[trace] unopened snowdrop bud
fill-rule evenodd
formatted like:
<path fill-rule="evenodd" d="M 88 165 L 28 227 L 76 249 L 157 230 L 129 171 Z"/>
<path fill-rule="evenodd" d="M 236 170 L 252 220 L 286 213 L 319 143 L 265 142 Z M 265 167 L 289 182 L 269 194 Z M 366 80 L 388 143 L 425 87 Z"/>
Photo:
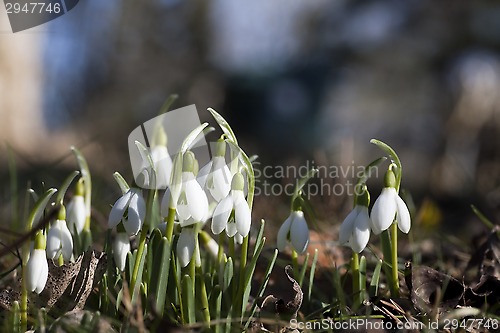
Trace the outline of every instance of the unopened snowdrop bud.
<path fill-rule="evenodd" d="M 298 207 L 291 212 L 289 216 L 284 222 L 280 228 L 278 232 L 277 241 L 278 250 L 283 251 L 286 247 L 289 242 L 292 247 L 298 254 L 302 254 L 306 251 L 309 241 L 309 231 L 308 226 L 303 213 Z"/>
<path fill-rule="evenodd" d="M 368 212 L 368 208 L 370 201 L 369 192 L 364 185 L 362 191 L 357 197 L 354 209 L 347 215 L 340 228 L 339 240 L 340 244 L 350 246 L 352 250 L 358 253 L 362 252 L 368 243 L 370 236 L 370 224 L 371 224 Z"/>
<path fill-rule="evenodd" d="M 242 174 L 238 172 L 233 177 L 231 184 L 231 191 L 224 199 L 220 201 L 214 211 L 212 222 L 212 232 L 215 234 L 219 234 L 225 229 L 227 234 L 230 237 L 235 236 L 236 232 L 241 236 L 246 237 L 250 231 L 251 221 L 251 212 L 243 191 L 244 187 L 244 178 Z"/>
<path fill-rule="evenodd" d="M 65 262 L 69 261 L 71 258 L 73 250 L 73 240 L 70 232 L 65 221 L 66 217 L 66 211 L 64 207 L 65 206 L 61 206 L 58 217 L 58 219 L 54 222 L 52 224 L 48 231 L 47 238 L 47 248 L 46 250 L 48 259 L 57 259 L 61 253 Z"/>
<path fill-rule="evenodd" d="M 177 244 L 177 254 L 181 267 L 186 267 L 192 259 L 195 250 L 196 244 L 196 232 L 194 227 L 184 227 L 181 231 Z"/>
<path fill-rule="evenodd" d="M 140 230 L 144 221 L 146 210 L 146 204 L 139 189 L 135 188 L 131 188 L 116 201 L 111 210 L 108 220 L 108 228 L 111 229 L 117 226 L 122 220 L 126 231 L 130 235 L 136 235 Z M 126 218 L 124 216 L 127 211 Z"/>
<path fill-rule="evenodd" d="M 208 200 L 203 190 L 197 181 L 194 172 L 197 171 L 197 162 L 192 151 L 187 151 L 184 156 L 183 163 L 182 181 L 181 190 L 177 206 L 177 212 L 180 219 L 187 220 L 192 217 L 196 221 L 204 221 L 208 216 Z"/>
<path fill-rule="evenodd" d="M 113 243 L 113 254 L 115 263 L 119 270 L 123 272 L 125 268 L 126 261 L 128 252 L 130 252 L 130 244 L 129 237 L 122 225 L 118 225 L 118 232 Z"/>
<path fill-rule="evenodd" d="M 213 159 L 212 158 L 211 170 L 207 178 L 206 185 L 210 193 L 217 202 L 219 202 L 228 195 L 231 188 L 231 173 L 227 165 L 225 160 L 226 144 L 223 140 L 219 140 L 216 145 L 215 152 Z"/>
<path fill-rule="evenodd" d="M 76 189 L 75 194 L 71 200 L 68 205 L 67 214 L 67 222 L 70 232 L 74 232 L 76 230 L 77 234 L 81 233 L 84 227 L 86 219 L 86 211 L 84 199 L 84 189 L 83 178 L 80 178 L 76 185 Z"/>
<path fill-rule="evenodd" d="M 390 167 L 384 176 L 384 186 L 385 186 L 380 195 L 375 202 L 371 214 L 371 226 L 374 233 L 379 234 L 390 227 L 396 216 L 397 223 L 400 230 L 405 233 L 409 232 L 411 225 L 410 215 L 407 207 L 403 200 L 399 196 L 396 190 L 396 176 Z"/>
<path fill-rule="evenodd" d="M 38 294 L 42 292 L 46 284 L 48 276 L 48 265 L 45 252 L 46 244 L 45 235 L 43 235 L 42 231 L 38 231 L 35 237 L 34 247 L 26 266 L 26 285 L 29 290 Z"/>

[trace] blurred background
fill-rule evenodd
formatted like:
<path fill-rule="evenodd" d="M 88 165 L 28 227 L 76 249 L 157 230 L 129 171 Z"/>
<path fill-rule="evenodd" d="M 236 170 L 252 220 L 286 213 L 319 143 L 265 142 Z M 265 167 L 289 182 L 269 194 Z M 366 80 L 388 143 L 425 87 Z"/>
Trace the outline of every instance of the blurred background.
<path fill-rule="evenodd" d="M 57 186 L 76 165 L 68 147 L 78 146 L 88 159 L 95 181 L 94 204 L 105 218 L 120 192 L 111 175 L 116 170 L 131 180 L 132 174 L 128 157 L 127 136 L 131 130 L 156 115 L 167 97 L 174 93 L 180 96 L 174 108 L 196 103 L 202 121 L 212 121 L 205 108 L 212 107 L 229 119 L 247 153 L 259 155 L 262 165 L 304 165 L 308 160 L 320 165 L 365 165 L 381 154 L 369 141 L 373 137 L 391 144 L 398 152 L 404 165 L 403 187 L 412 196 L 421 224 L 465 227 L 472 216 L 469 205 L 476 204 L 489 216 L 497 219 L 500 202 L 500 3 L 493 1 L 397 1 L 327 1 L 254 0 L 250 2 L 157 0 L 141 1 L 121 0 L 84 0 L 67 14 L 49 23 L 12 35 L 3 6 L 0 12 L 0 182 L 4 221 L 8 221 L 10 201 L 17 195 L 21 195 L 30 180 L 32 187 Z M 276 229 L 288 214 L 288 198 L 258 196 L 253 219 L 267 218 Z M 315 198 L 318 218 L 330 225 L 342 220 L 352 203 L 345 195 Z M 372 190 L 372 201 L 378 196 L 381 182 L 377 181 Z M 327 180 L 341 184 L 347 180 L 340 178 Z M 12 186 L 13 169 L 19 186 Z M 294 181 L 290 179 L 274 179 L 277 183 Z"/>

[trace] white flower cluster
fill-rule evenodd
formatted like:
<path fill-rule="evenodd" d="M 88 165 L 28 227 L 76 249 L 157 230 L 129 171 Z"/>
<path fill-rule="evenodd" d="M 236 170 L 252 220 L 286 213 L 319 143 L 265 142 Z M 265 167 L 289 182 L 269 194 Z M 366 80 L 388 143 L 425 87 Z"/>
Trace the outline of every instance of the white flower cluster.
<path fill-rule="evenodd" d="M 62 258 L 64 262 L 68 262 L 73 259 L 73 238 L 78 236 L 84 228 L 86 220 L 86 214 L 83 193 L 83 183 L 81 179 L 76 186 L 76 190 L 75 194 L 68 205 L 68 210 L 67 215 L 64 205 L 61 205 L 57 218 L 49 227 L 46 236 L 41 229 L 36 234 L 33 245 L 33 249 L 30 253 L 26 268 L 26 286 L 28 290 L 33 291 L 39 294 L 44 289 L 48 275 L 48 267 L 47 258 L 58 262 Z"/>
<path fill-rule="evenodd" d="M 399 197 L 395 187 L 395 174 L 390 168 L 386 173 L 384 182 L 385 186 L 380 195 L 375 202 L 370 215 L 368 211 L 369 201 L 369 195 L 365 185 L 362 192 L 358 197 L 354 208 L 347 216 L 340 227 L 339 238 L 340 244 L 350 246 L 352 250 L 358 253 L 362 252 L 367 245 L 370 237 L 370 228 L 375 234 L 379 234 L 383 231 L 389 228 L 395 219 L 400 230 L 405 233 L 409 232 L 411 225 L 410 214 L 406 205 L 403 200 Z"/>
<path fill-rule="evenodd" d="M 176 250 L 181 266 L 185 267 L 193 258 L 198 242 L 198 231 L 211 219 L 211 229 L 214 234 L 218 234 L 225 230 L 227 236 L 234 237 L 235 241 L 241 242 L 249 233 L 251 220 L 251 212 L 243 190 L 245 186 L 245 177 L 239 172 L 240 167 L 239 162 L 233 169 L 229 168 L 226 162 L 226 144 L 225 140 L 218 140 L 212 159 L 203 168 L 199 170 L 197 159 L 192 151 L 185 152 L 182 157 L 182 172 L 179 180 L 174 179 L 172 161 L 165 156 L 166 149 L 161 153 L 152 153 L 151 158 L 154 164 L 157 177 L 166 188 L 160 207 L 160 215 L 166 220 L 171 208 L 175 209 L 175 222 L 180 228 Z M 142 228 L 146 212 L 146 206 L 139 188 L 131 188 L 118 199 L 113 206 L 108 219 L 108 228 L 118 227 L 119 232 L 115 239 L 113 250 L 116 265 L 122 272 L 125 267 L 127 254 L 130 250 L 129 236 L 136 235 Z M 158 228 L 165 230 L 166 222 Z"/>

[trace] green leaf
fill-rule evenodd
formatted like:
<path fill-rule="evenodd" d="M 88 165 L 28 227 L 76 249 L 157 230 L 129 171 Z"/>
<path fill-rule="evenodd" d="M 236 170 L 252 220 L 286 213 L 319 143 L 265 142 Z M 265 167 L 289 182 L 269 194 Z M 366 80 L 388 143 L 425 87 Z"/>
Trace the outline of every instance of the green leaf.
<path fill-rule="evenodd" d="M 114 178 L 118 184 L 123 195 L 124 194 L 130 189 L 130 187 L 129 185 L 119 172 L 112 173 Z"/>
<path fill-rule="evenodd" d="M 194 324 L 196 321 L 195 310 L 196 306 L 194 294 L 193 282 L 190 276 L 186 274 L 182 279 L 182 294 L 184 298 L 183 301 L 184 309 L 184 313 L 187 314 L 187 324 Z"/>
<path fill-rule="evenodd" d="M 163 314 L 170 267 L 170 258 L 171 250 L 170 243 L 166 237 L 161 238 L 157 247 L 152 250 L 154 250 L 152 271 L 150 285 L 150 294 L 153 298 L 154 306 L 156 311 L 161 317 Z"/>
<path fill-rule="evenodd" d="M 143 161 L 147 161 L 151 170 L 153 170 L 153 174 L 147 176 L 149 176 L 149 184 L 152 185 L 152 183 L 154 188 L 156 185 L 156 171 L 155 166 L 149 151 L 141 142 L 137 141 L 135 141 L 135 145 L 136 145 Z"/>
<path fill-rule="evenodd" d="M 161 115 L 169 111 L 174 102 L 178 99 L 178 95 L 176 94 L 171 94 L 165 101 L 160 109 L 159 115 Z"/>
<path fill-rule="evenodd" d="M 257 293 L 256 299 L 262 298 L 267 287 L 270 277 L 272 271 L 276 261 L 278 255 L 278 251 L 279 250 L 275 249 L 272 257 L 266 268 L 264 276 L 264 279 Z M 257 301 L 254 301 L 251 308 L 250 313 L 249 319 L 247 321 L 245 325 L 246 330 L 253 319 L 257 306 Z"/>
<path fill-rule="evenodd" d="M 488 229 L 494 229 L 495 225 L 492 221 L 485 216 L 475 205 L 471 205 L 471 208 L 476 216 L 480 219 L 481 223 L 482 221 Z"/>
<path fill-rule="evenodd" d="M 369 294 L 372 298 L 373 297 L 378 295 L 378 289 L 380 277 L 381 268 L 382 268 L 383 261 L 379 259 L 373 273 L 372 279 L 370 283 Z"/>
<path fill-rule="evenodd" d="M 366 259 L 365 255 L 360 257 L 359 270 L 359 274 L 360 298 L 361 302 L 363 302 L 365 298 L 366 284 Z"/>
<path fill-rule="evenodd" d="M 33 223 L 39 221 L 49 201 L 54 193 L 58 190 L 54 188 L 51 188 L 48 190 L 40 197 L 38 199 L 30 213 L 28 220 L 27 229 L 30 230 L 32 229 Z"/>
<path fill-rule="evenodd" d="M 212 115 L 220 127 L 221 129 L 228 139 L 236 145 L 238 145 L 238 142 L 234 133 L 234 132 L 227 121 L 218 113 L 213 109 L 212 108 L 208 108 L 208 110 Z"/>
<path fill-rule="evenodd" d="M 358 180 L 357 184 L 359 185 L 361 184 L 365 184 L 368 179 L 371 175 L 371 171 L 388 158 L 384 156 L 373 161 L 364 168 L 362 175 Z"/>
<path fill-rule="evenodd" d="M 303 264 L 300 270 L 297 281 L 300 287 L 302 288 L 303 280 L 305 276 L 310 255 L 309 253 L 306 253 Z"/>
<path fill-rule="evenodd" d="M 140 259 L 137 273 L 137 278 L 135 282 L 135 287 L 132 293 L 132 304 L 135 304 L 135 302 L 138 296 L 140 296 L 140 292 L 141 292 L 140 288 L 142 281 L 144 266 L 145 261 L 148 248 L 147 244 L 144 245 L 144 251 L 142 252 L 142 256 L 138 259 Z"/>
<path fill-rule="evenodd" d="M 311 265 L 309 276 L 308 287 L 308 300 L 311 300 L 312 289 L 314 281 L 315 271 L 318 258 L 318 249 L 315 249 L 314 255 L 313 258 Z"/>
<path fill-rule="evenodd" d="M 79 173 L 79 171 L 73 171 L 64 181 L 60 188 L 60 189 L 56 198 L 56 202 L 63 204 L 63 200 L 66 193 L 68 189 L 72 182 Z"/>

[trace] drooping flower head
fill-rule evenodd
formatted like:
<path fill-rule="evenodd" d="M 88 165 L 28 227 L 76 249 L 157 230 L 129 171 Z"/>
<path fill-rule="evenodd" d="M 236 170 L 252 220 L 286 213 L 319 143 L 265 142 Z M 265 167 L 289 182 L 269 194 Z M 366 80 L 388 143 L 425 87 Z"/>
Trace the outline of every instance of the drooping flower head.
<path fill-rule="evenodd" d="M 65 221 L 66 217 L 66 212 L 65 208 L 62 204 L 58 216 L 57 220 L 53 222 L 48 231 L 47 236 L 47 243 L 46 254 L 49 259 L 57 259 L 61 254 L 65 262 L 69 261 L 71 258 L 73 250 L 73 240 L 70 232 Z"/>
<path fill-rule="evenodd" d="M 296 204 L 300 201 L 296 200 L 294 203 L 294 207 L 288 217 L 283 223 L 278 231 L 277 242 L 278 251 L 283 251 L 286 247 L 289 243 L 298 254 L 303 254 L 306 250 L 309 243 L 309 230 L 301 206 Z"/>
<path fill-rule="evenodd" d="M 167 135 L 163 127 L 164 126 L 159 126 L 155 131 L 152 149 L 151 150 L 151 156 L 154 166 L 156 174 L 156 180 L 155 189 L 166 189 L 170 185 L 170 181 L 172 170 L 172 159 L 168 151 L 167 146 L 168 141 L 167 139 Z"/>
<path fill-rule="evenodd" d="M 83 178 L 80 178 L 76 185 L 76 189 L 75 194 L 71 200 L 68 205 L 67 212 L 67 224 L 70 231 L 74 233 L 75 229 L 77 233 L 81 233 L 84 227 L 86 220 L 86 209 L 84 199 L 84 189 Z"/>
<path fill-rule="evenodd" d="M 112 208 L 108 220 L 108 228 L 111 229 L 117 226 L 121 222 L 122 222 L 126 231 L 130 235 L 136 235 L 140 230 L 144 221 L 146 211 L 146 207 L 144 199 L 139 188 L 130 188 L 127 192 L 122 195 L 115 203 Z"/>
<path fill-rule="evenodd" d="M 379 234 L 390 227 L 393 222 L 395 217 L 399 228 L 403 233 L 408 233 L 411 226 L 410 214 L 404 201 L 399 196 L 396 189 L 396 178 L 391 164 L 384 177 L 384 187 L 380 195 L 375 202 L 371 212 L 371 226 L 374 233 Z"/>
<path fill-rule="evenodd" d="M 31 291 L 40 294 L 43 290 L 46 284 L 48 276 L 48 266 L 45 249 L 46 249 L 46 241 L 45 236 L 40 229 L 37 233 L 35 237 L 34 247 L 26 266 L 26 287 Z"/>
<path fill-rule="evenodd" d="M 177 254 L 181 267 L 185 267 L 189 264 L 192 259 L 195 252 L 195 249 L 197 245 L 197 237 L 196 226 L 189 226 L 187 227 L 183 227 L 179 236 L 176 249 L 177 250 Z"/>
<path fill-rule="evenodd" d="M 194 155 L 191 151 L 187 151 L 184 155 L 183 160 L 183 168 L 181 189 L 177 204 L 177 213 L 180 220 L 187 220 L 191 218 L 196 221 L 204 221 L 208 216 L 208 200 L 203 190 L 197 180 L 195 175 L 198 171 L 198 164 Z"/>
<path fill-rule="evenodd" d="M 211 229 L 214 234 L 220 234 L 224 229 L 229 237 L 235 236 L 237 232 L 241 236 L 246 237 L 250 231 L 251 221 L 251 212 L 243 191 L 245 182 L 243 175 L 238 171 L 232 178 L 230 193 L 223 199 L 218 204 L 214 211 Z"/>
<path fill-rule="evenodd" d="M 117 226 L 117 233 L 114 240 L 113 245 L 113 254 L 116 265 L 122 273 L 124 271 L 128 252 L 130 252 L 130 243 L 129 236 L 121 224 Z"/>
<path fill-rule="evenodd" d="M 368 212 L 368 208 L 370 201 L 370 196 L 365 184 L 361 188 L 361 193 L 355 198 L 355 207 L 347 216 L 341 225 L 339 235 L 339 243 L 343 245 L 347 245 L 351 247 L 353 251 L 359 253 L 363 251 L 369 241 L 370 235 L 370 226 L 371 224 Z"/>
<path fill-rule="evenodd" d="M 215 154 L 212 159 L 211 168 L 206 180 L 206 186 L 212 196 L 216 202 L 220 202 L 224 198 L 226 197 L 231 189 L 231 179 L 232 181 L 231 173 L 226 163 L 225 157 L 226 149 L 226 145 L 225 141 L 221 139 L 216 144 Z"/>

